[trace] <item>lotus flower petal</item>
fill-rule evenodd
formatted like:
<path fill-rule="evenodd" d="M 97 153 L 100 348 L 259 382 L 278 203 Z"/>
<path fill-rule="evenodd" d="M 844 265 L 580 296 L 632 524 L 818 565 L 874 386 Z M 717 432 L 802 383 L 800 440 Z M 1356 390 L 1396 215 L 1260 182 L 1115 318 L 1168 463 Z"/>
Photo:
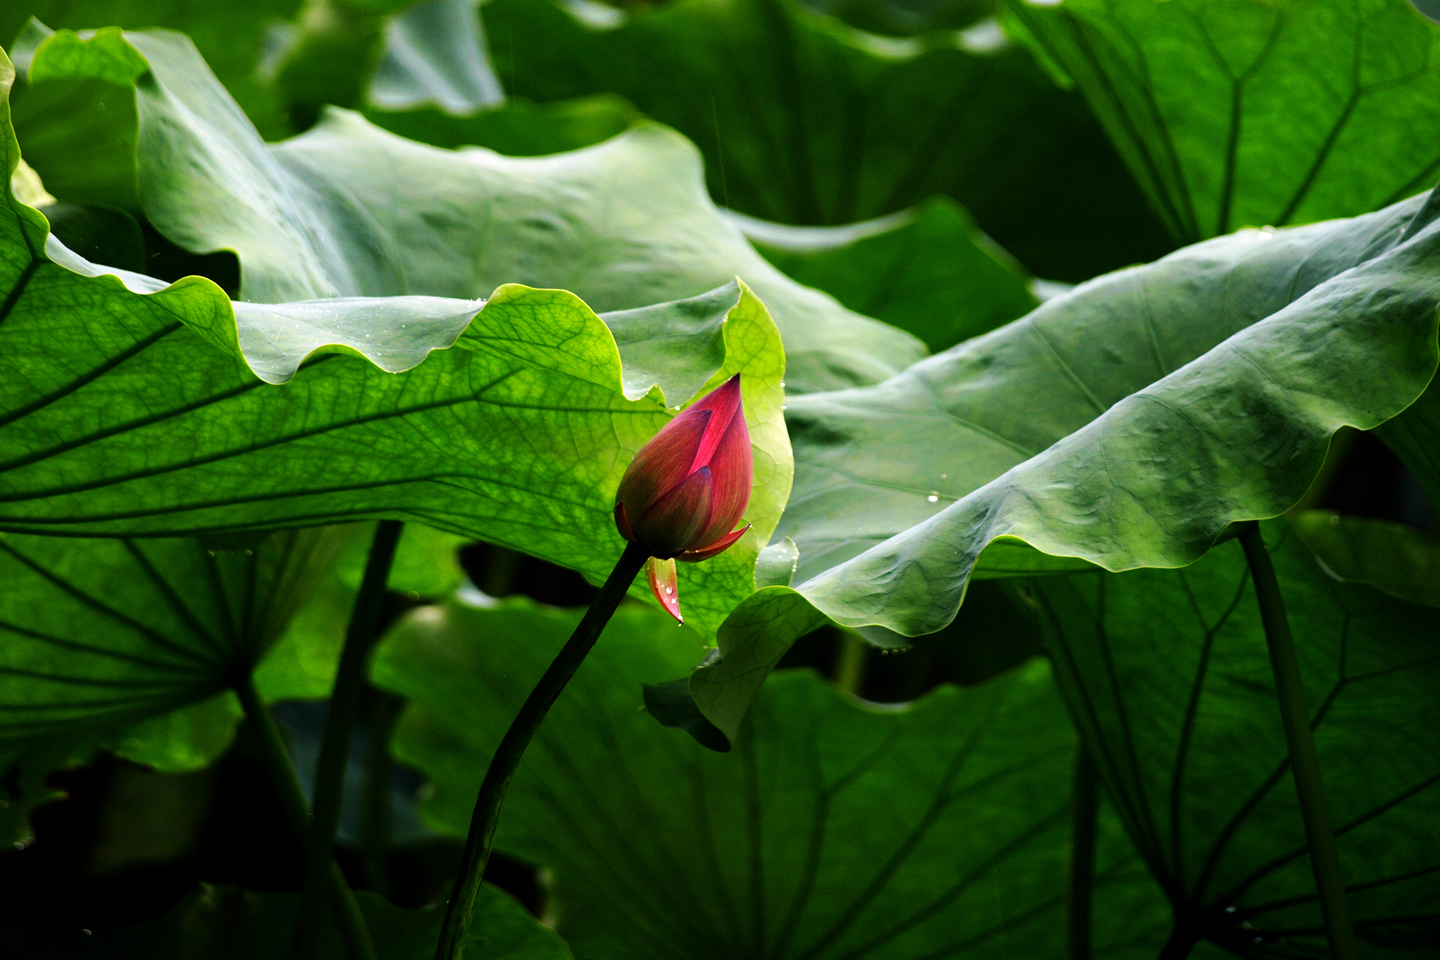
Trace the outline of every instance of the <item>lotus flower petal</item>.
<path fill-rule="evenodd" d="M 617 502 L 624 504 L 632 524 L 658 500 L 693 473 L 695 455 L 713 413 L 707 409 L 697 409 L 692 406 L 667 424 L 641 448 L 623 476 L 617 494 Z"/>
<path fill-rule="evenodd" d="M 654 556 L 666 558 L 674 556 L 694 543 L 710 519 L 713 490 L 711 471 L 708 467 L 704 466 L 662 496 L 631 526 L 639 543 L 648 547 Z"/>
<path fill-rule="evenodd" d="M 711 415 L 697 449 L 692 469 L 710 465 L 717 449 L 734 421 L 738 419 L 743 426 L 743 414 L 737 416 L 741 409 L 740 373 L 736 375 L 688 409 L 686 413 L 697 410 L 709 410 Z"/>
<path fill-rule="evenodd" d="M 736 542 L 753 526 L 748 523 L 746 526 L 727 535 L 715 542 L 708 545 L 684 551 L 675 558 L 683 562 L 696 563 L 710 558 L 722 552 Z"/>
<path fill-rule="evenodd" d="M 677 573 L 674 559 L 663 560 L 653 557 L 646 562 L 647 580 L 656 598 L 665 610 L 671 614 L 678 622 L 683 624 L 683 617 L 680 611 L 678 596 L 678 584 Z"/>
<path fill-rule="evenodd" d="M 684 554 L 691 563 L 715 555 L 737 540 L 745 531 L 732 532 L 748 507 L 753 479 L 753 465 L 749 434 L 743 411 L 739 373 L 677 416 L 644 445 L 627 468 L 616 493 L 615 522 L 624 539 L 647 549 L 654 558 L 669 559 Z"/>
<path fill-rule="evenodd" d="M 734 417 L 713 451 L 708 465 L 713 478 L 714 496 L 709 520 L 699 535 L 698 544 L 708 544 L 731 532 L 741 520 L 749 503 L 751 493 L 753 469 L 752 452 L 748 428 L 742 415 Z"/>

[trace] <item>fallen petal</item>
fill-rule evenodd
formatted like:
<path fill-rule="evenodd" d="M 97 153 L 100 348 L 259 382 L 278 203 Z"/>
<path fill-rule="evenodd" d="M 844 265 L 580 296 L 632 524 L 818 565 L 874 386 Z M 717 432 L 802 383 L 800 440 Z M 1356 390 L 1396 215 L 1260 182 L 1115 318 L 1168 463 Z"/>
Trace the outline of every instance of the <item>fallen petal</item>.
<path fill-rule="evenodd" d="M 661 604 L 679 623 L 683 623 L 678 600 L 678 584 L 677 571 L 674 559 L 661 560 L 652 556 L 646 563 L 647 579 L 654 595 Z"/>

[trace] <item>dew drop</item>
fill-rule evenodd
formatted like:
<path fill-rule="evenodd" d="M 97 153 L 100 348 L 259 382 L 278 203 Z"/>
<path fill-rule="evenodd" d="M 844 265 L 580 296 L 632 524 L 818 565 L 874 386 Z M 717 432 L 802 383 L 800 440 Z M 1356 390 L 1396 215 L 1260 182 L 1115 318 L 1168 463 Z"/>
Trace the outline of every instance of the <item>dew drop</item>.
<path fill-rule="evenodd" d="M 927 497 L 926 496 L 927 501 L 933 503 L 938 502 L 939 496 L 937 491 L 931 491 Z"/>
<path fill-rule="evenodd" d="M 665 593 L 668 595 L 673 594 L 673 588 L 666 586 L 665 589 Z"/>
<path fill-rule="evenodd" d="M 948 479 L 948 475 L 943 473 L 940 476 L 940 480 L 944 480 Z"/>
<path fill-rule="evenodd" d="M 780 381 L 779 385 L 782 389 L 783 388 L 787 385 L 786 384 L 784 380 Z"/>
<path fill-rule="evenodd" d="M 780 409 L 782 410 L 782 411 L 787 409 L 787 405 L 786 404 L 782 404 Z"/>
<path fill-rule="evenodd" d="M 1340 523 L 1340 518 L 1339 514 L 1333 514 L 1329 519 L 1330 525 L 1334 526 L 1338 526 Z"/>

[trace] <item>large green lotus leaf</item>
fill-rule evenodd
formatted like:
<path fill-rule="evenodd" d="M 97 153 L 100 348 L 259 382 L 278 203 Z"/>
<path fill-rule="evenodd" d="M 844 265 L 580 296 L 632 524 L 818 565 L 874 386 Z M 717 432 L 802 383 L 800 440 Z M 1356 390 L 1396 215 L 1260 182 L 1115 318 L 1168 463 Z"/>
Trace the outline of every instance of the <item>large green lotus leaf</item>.
<path fill-rule="evenodd" d="M 1321 0 L 1066 0 L 1062 3 L 1013 1 L 1007 6 L 1074 79 L 1174 235 L 1187 243 L 1249 225 L 1303 223 L 1370 212 L 1433 185 L 1440 171 L 1440 31 L 1405 0 Z"/>
<path fill-rule="evenodd" d="M 918 336 L 934 353 L 991 330 L 1030 311 L 1038 302 L 1022 269 L 979 230 L 966 212 L 947 199 L 935 198 L 914 209 L 873 221 L 839 227 L 795 227 L 731 215 L 760 253 L 795 280 L 826 291 L 853 310 L 885 321 Z"/>
<path fill-rule="evenodd" d="M 1037 581 L 1036 587 L 1060 686 L 1137 847 L 1194 933 L 1246 957 L 1329 957 L 1302 820 L 1291 776 L 1258 608 L 1241 548 L 1231 542 L 1185 570 L 1099 573 Z M 1433 612 L 1325 576 L 1284 524 L 1266 525 L 1296 643 L 1350 909 L 1366 957 L 1416 957 L 1433 948 L 1440 925 L 1440 843 L 1433 826 L 1440 813 L 1440 703 L 1433 694 L 1440 677 L 1440 643 Z"/>
<path fill-rule="evenodd" d="M 289 954 L 298 894 L 266 893 L 205 885 L 160 917 L 141 923 L 97 927 L 93 930 L 45 925 L 17 917 L 0 922 L 0 934 L 14 955 L 59 960 L 191 960 L 272 960 Z M 466 956 L 478 960 L 572 960 L 573 954 L 557 935 L 530 915 L 512 896 L 486 883 L 477 900 Z M 368 891 L 356 891 L 356 897 L 372 935 L 378 960 L 429 960 L 433 955 L 442 915 L 442 908 L 403 909 Z M 315 960 L 346 960 L 351 956 L 334 929 L 324 927 Z"/>
<path fill-rule="evenodd" d="M 974 689 L 942 688 L 909 706 L 863 705 L 807 671 L 779 673 L 767 683 L 732 753 L 709 752 L 681 731 L 662 728 L 640 710 L 640 680 L 664 680 L 694 661 L 701 640 L 652 609 L 622 606 L 537 733 L 511 785 L 497 834 L 497 849 L 552 869 L 558 929 L 582 956 L 600 958 L 773 957 L 777 958 L 1062 957 L 1064 890 L 1074 737 L 1042 661 Z M 430 775 L 434 789 L 423 811 L 438 830 L 463 836 L 486 762 L 529 688 L 572 630 L 580 614 L 513 602 L 483 609 L 453 601 L 412 614 L 391 632 L 377 653 L 373 679 L 412 700 L 397 732 L 396 755 Z M 1110 821 L 1104 825 L 1097 882 L 1096 947 L 1123 956 L 1154 956 L 1169 911 Z"/>
<path fill-rule="evenodd" d="M 145 215 L 167 238 L 195 253 L 235 250 L 241 265 L 241 300 L 269 303 L 340 297 L 422 295 L 472 300 L 509 281 L 571 290 L 599 311 L 621 310 L 698 295 L 740 275 L 765 300 L 785 338 L 790 389 L 803 391 L 879 381 L 924 355 L 923 345 L 903 332 L 848 311 L 826 295 L 799 286 L 766 262 L 704 196 L 696 151 L 674 132 L 644 124 L 595 148 L 548 158 L 507 158 L 482 149 L 441 150 L 395 137 L 350 112 L 332 111 L 309 133 L 278 145 L 265 145 L 186 39 L 173 33 L 102 31 L 88 42 L 62 30 L 40 45 L 32 59 L 33 94 L 62 77 L 87 76 L 125 53 L 135 78 L 115 95 L 132 98 L 139 115 L 136 151 L 129 155 Z M 26 145 L 33 131 L 48 147 L 43 155 L 26 146 L 26 157 L 41 175 L 106 124 L 74 122 L 57 106 L 19 129 Z M 132 122 L 116 113 L 115 126 Z"/>
<path fill-rule="evenodd" d="M 0 534 L 0 562 L 7 587 L 0 597 L 0 741 L 77 735 L 132 727 L 140 721 L 164 717 L 164 722 L 126 731 L 114 745 L 168 770 L 199 767 L 227 746 L 236 715 L 231 698 L 220 696 L 257 664 L 284 628 L 345 534 L 332 529 L 311 528 L 231 541 L 190 538 L 100 539 Z"/>
<path fill-rule="evenodd" d="M 952 620 L 971 575 L 1016 574 L 1091 563 L 1113 570 L 1184 566 L 1203 554 L 1232 521 L 1277 515 L 1300 499 L 1322 462 L 1332 434 L 1346 424 L 1368 430 L 1403 411 L 1430 382 L 1437 363 L 1436 307 L 1440 300 L 1440 225 L 1422 197 L 1370 216 L 1280 231 L 1248 231 L 1184 249 L 1154 264 L 1103 277 L 1047 302 L 1025 318 L 920 363 L 889 381 L 872 387 L 791 398 L 787 417 L 796 449 L 796 483 L 776 538 L 799 547 L 794 574 L 747 601 L 768 606 L 745 631 L 721 632 L 721 662 L 700 669 L 690 684 L 697 701 L 714 722 L 731 734 L 748 695 L 790 642 L 789 624 L 809 625 L 806 604 L 849 626 L 877 624 L 910 636 L 933 632 Z"/>
<path fill-rule="evenodd" d="M 628 14 L 594 3 L 541 0 L 495 0 L 482 8 L 495 68 L 510 94 L 548 103 L 606 91 L 626 97 L 648 115 L 680 130 L 703 151 L 710 195 L 723 206 L 769 221 L 803 225 L 839 225 L 870 219 L 916 205 L 936 194 L 948 195 L 970 210 L 986 232 L 1040 276 L 1073 282 L 1163 254 L 1174 246 L 1076 91 L 1060 91 L 1025 50 L 1013 46 L 992 19 L 964 32 L 896 40 L 863 33 L 786 0 L 679 0 Z"/>
<path fill-rule="evenodd" d="M 690 300 L 612 313 L 608 324 L 571 293 L 504 286 L 472 321 L 480 304 L 432 297 L 347 298 L 284 304 L 231 304 L 211 282 L 192 277 L 167 287 L 146 277 L 103 275 L 48 237 L 41 215 L 7 195 L 0 223 L 0 288 L 6 313 L 0 328 L 0 355 L 25 373 L 0 379 L 0 528 L 72 535 L 175 534 L 312 524 L 389 515 L 525 551 L 602 579 L 623 545 L 613 525 L 613 490 L 634 452 L 688 400 L 739 371 L 755 457 L 755 485 L 747 517 L 756 530 L 727 552 L 685 573 L 685 612 L 711 636 L 729 611 L 754 589 L 754 562 L 788 498 L 792 460 L 782 417 L 784 355 L 774 323 L 753 293 L 737 282 Z M 16 165 L 14 139 L 7 139 L 8 170 Z"/>
<path fill-rule="evenodd" d="M 51 28 L 83 29 L 116 26 L 129 29 L 165 27 L 188 34 L 234 99 L 267 138 L 277 138 L 293 133 L 284 101 L 258 70 L 271 26 L 296 14 L 302 5 L 300 0 L 248 0 L 244 3 L 198 2 L 191 0 L 17 0 L 0 8 L 0 44 L 12 43 L 31 16 Z"/>

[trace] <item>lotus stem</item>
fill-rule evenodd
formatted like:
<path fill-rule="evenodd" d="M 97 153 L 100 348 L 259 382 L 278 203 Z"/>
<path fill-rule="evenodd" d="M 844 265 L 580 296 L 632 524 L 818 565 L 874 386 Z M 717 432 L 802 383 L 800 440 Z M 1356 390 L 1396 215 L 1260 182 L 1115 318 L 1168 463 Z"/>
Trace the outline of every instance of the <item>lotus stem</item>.
<path fill-rule="evenodd" d="M 1277 576 L 1257 523 L 1251 523 L 1239 536 L 1253 578 L 1277 690 L 1282 722 L 1289 750 L 1291 768 L 1297 791 L 1326 931 L 1333 960 L 1357 960 L 1356 946 L 1327 804 L 1303 690 L 1298 659 Z"/>
<path fill-rule="evenodd" d="M 400 521 L 384 520 L 377 525 L 356 599 L 351 614 L 325 719 L 315 779 L 313 812 L 306 837 L 306 860 L 305 879 L 294 934 L 293 958 L 301 960 L 314 956 L 318 949 L 321 912 L 341 813 L 346 769 L 366 675 L 366 665 L 374 644 L 390 571 L 403 525 Z"/>
<path fill-rule="evenodd" d="M 1093 883 L 1097 844 L 1099 804 L 1098 771 L 1092 755 L 1083 741 L 1078 744 L 1072 783 L 1071 845 L 1067 881 L 1066 923 L 1068 960 L 1089 960 L 1091 949 Z"/>
<path fill-rule="evenodd" d="M 257 731 L 264 760 L 287 819 L 298 841 L 304 841 L 310 825 L 310 813 L 304 793 L 279 730 L 254 685 L 253 679 L 248 675 L 234 685 L 247 717 Z M 327 897 L 352 960 L 378 960 L 369 932 L 358 904 L 339 867 L 332 858 L 324 875 Z"/>
<path fill-rule="evenodd" d="M 504 796 L 527 746 L 549 710 L 586 657 L 649 556 L 647 548 L 629 543 L 584 617 L 527 698 L 494 753 L 480 788 L 462 856 L 462 863 L 449 900 L 435 955 L 436 960 L 461 960 L 468 939 L 471 917 L 491 851 Z"/>
<path fill-rule="evenodd" d="M 394 765 L 390 755 L 389 746 L 402 711 L 403 701 L 394 695 L 371 688 L 370 710 L 367 720 L 365 761 L 360 820 L 361 845 L 369 868 L 370 889 L 388 898 L 390 894 L 387 864 L 392 832 L 393 815 L 391 794 Z"/>

